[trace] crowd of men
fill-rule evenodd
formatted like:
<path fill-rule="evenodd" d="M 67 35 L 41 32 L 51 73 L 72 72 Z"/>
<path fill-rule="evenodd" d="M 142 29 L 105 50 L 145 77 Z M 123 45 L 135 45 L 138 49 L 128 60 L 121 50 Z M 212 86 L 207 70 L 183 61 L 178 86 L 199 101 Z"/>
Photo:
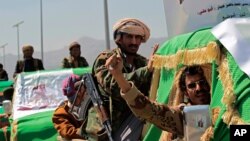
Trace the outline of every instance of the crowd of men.
<path fill-rule="evenodd" d="M 117 47 L 112 50 L 101 52 L 96 58 L 92 67 L 92 74 L 96 81 L 96 86 L 100 91 L 100 95 L 104 102 L 104 107 L 108 113 L 111 125 L 111 133 L 114 141 L 127 140 L 143 140 L 143 135 L 142 133 L 145 122 L 149 122 L 154 124 L 163 130 L 171 133 L 169 139 L 184 139 L 182 110 L 185 105 L 206 105 L 210 103 L 210 85 L 204 76 L 201 66 L 187 66 L 183 71 L 179 81 L 180 88 L 188 99 L 187 103 L 181 102 L 179 107 L 171 107 L 166 104 L 160 104 L 149 100 L 148 96 L 153 70 L 153 57 L 159 47 L 159 43 L 154 45 L 151 55 L 147 58 L 137 53 L 141 44 L 147 42 L 150 36 L 150 30 L 148 26 L 138 19 L 132 18 L 125 18 L 116 22 L 113 27 L 113 36 Z M 100 121 L 100 118 L 94 106 L 86 106 L 87 110 L 86 118 L 79 120 L 79 109 L 75 108 L 81 106 L 81 101 L 88 100 L 86 97 L 86 88 L 81 80 L 82 76 L 72 75 L 63 81 L 62 90 L 68 100 L 61 104 L 54 112 L 52 119 L 55 129 L 59 132 L 58 140 L 96 140 L 101 141 L 110 140 L 105 129 Z M 30 44 L 22 47 L 23 55 L 23 59 L 17 61 L 13 77 L 16 77 L 18 73 L 31 71 L 44 70 L 43 64 L 41 60 L 33 57 L 34 49 Z M 69 68 L 88 67 L 89 65 L 86 59 L 81 56 L 81 47 L 79 43 L 73 42 L 69 47 L 70 56 L 62 59 L 62 68 Z M 122 134 L 127 126 L 133 131 L 127 135 Z M 0 72 L 2 75 L 2 65 L 0 65 Z M 8 80 L 6 76 L 0 79 Z M 135 123 L 138 125 L 135 129 Z"/>
<path fill-rule="evenodd" d="M 41 59 L 35 58 L 33 56 L 34 51 L 34 47 L 31 45 L 25 45 L 22 47 L 23 59 L 17 61 L 16 63 L 15 70 L 13 76 L 14 80 L 16 77 L 16 75 L 22 72 L 30 72 L 34 71 L 43 70 L 45 69 L 43 63 Z M 61 66 L 61 68 L 73 68 L 84 67 L 88 67 L 89 65 L 86 59 L 82 56 L 81 55 L 81 45 L 77 42 L 72 42 L 69 46 L 69 55 L 70 56 L 63 58 Z M 7 71 L 3 69 L 3 64 L 0 63 L 0 81 L 5 81 L 9 80 L 9 77 Z"/>
<path fill-rule="evenodd" d="M 100 95 L 104 101 L 104 106 L 108 113 L 111 125 L 111 133 L 113 140 L 117 141 L 126 140 L 143 140 L 143 129 L 146 122 L 151 122 L 163 130 L 170 132 L 168 139 L 184 139 L 182 108 L 186 105 L 206 105 L 210 103 L 210 85 L 204 76 L 203 69 L 199 66 L 187 66 L 183 71 L 179 83 L 181 89 L 188 100 L 187 103 L 181 102 L 178 107 L 171 107 L 165 104 L 166 105 L 159 104 L 149 100 L 148 98 L 153 69 L 153 57 L 159 46 L 157 43 L 154 47 L 152 53 L 149 59 L 138 54 L 137 52 L 141 44 L 146 42 L 150 36 L 150 30 L 144 23 L 137 19 L 130 18 L 126 18 L 118 21 L 113 27 L 113 36 L 117 47 L 110 51 L 101 52 L 96 58 L 92 67 L 92 74 L 97 82 L 97 86 L 100 91 Z M 101 122 L 100 117 L 94 106 L 86 106 L 88 111 L 84 120 L 78 121 L 76 112 L 69 112 L 68 109 L 72 109 L 72 102 L 71 98 L 73 94 L 69 91 L 63 94 L 68 97 L 68 104 L 63 104 L 55 110 L 52 120 L 59 134 L 61 139 L 72 140 L 72 139 L 83 140 L 95 140 L 101 141 L 110 140 L 107 133 Z M 79 85 L 81 78 L 74 82 L 71 82 L 73 76 L 71 76 L 65 80 L 65 84 L 63 90 L 70 89 L 75 91 L 78 89 L 83 90 L 79 93 L 73 93 L 74 99 L 82 101 L 86 100 L 83 95 L 88 95 L 83 85 Z M 131 132 L 125 135 L 121 133 L 126 132 L 126 128 L 130 128 Z M 77 120 L 72 120 L 73 118 Z"/>

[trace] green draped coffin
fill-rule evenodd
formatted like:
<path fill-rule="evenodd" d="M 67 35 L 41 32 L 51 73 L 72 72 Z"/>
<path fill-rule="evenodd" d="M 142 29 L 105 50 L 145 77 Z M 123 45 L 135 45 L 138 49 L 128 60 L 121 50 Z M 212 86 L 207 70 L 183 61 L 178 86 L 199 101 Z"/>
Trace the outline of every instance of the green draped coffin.
<path fill-rule="evenodd" d="M 211 96 L 210 113 L 212 124 L 205 132 L 202 137 L 209 140 L 222 141 L 230 141 L 230 125 L 245 124 L 250 124 L 250 116 L 249 112 L 250 108 L 250 79 L 239 67 L 230 53 L 226 49 L 213 35 L 210 31 L 212 29 L 202 29 L 197 31 L 177 36 L 167 41 L 160 47 L 155 56 L 154 61 L 154 67 L 155 69 L 153 77 L 153 83 L 151 89 L 151 99 L 158 101 L 159 103 L 163 103 L 176 106 L 182 97 L 180 97 L 177 83 L 180 72 L 184 66 L 191 65 L 200 65 L 204 68 L 206 77 L 211 84 Z M 150 125 L 149 130 L 146 135 L 144 141 L 158 140 L 165 135 L 162 131 L 153 125 Z"/>
<path fill-rule="evenodd" d="M 65 98 L 61 91 L 61 86 L 62 80 L 68 76 L 73 73 L 76 74 L 81 75 L 85 73 L 90 72 L 91 68 L 76 68 L 74 69 L 65 69 L 27 73 L 20 74 L 17 79 L 15 89 L 13 100 L 13 113 L 11 121 L 11 140 L 16 141 L 55 141 L 57 137 L 57 132 L 54 127 L 52 121 L 52 115 L 54 110 Z"/>

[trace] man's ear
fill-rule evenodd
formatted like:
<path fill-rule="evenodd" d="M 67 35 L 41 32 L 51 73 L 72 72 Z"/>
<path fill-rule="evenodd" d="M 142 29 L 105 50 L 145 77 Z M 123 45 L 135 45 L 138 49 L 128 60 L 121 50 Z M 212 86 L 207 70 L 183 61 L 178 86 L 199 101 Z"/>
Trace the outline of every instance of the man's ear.
<path fill-rule="evenodd" d="M 120 39 L 116 42 L 119 44 L 121 44 L 121 38 L 118 38 Z"/>

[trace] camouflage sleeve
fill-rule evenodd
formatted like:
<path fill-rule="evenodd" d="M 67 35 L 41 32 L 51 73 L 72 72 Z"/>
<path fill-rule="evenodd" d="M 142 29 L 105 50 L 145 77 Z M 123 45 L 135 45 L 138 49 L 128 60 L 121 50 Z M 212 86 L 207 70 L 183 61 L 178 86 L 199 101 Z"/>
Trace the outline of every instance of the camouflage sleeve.
<path fill-rule="evenodd" d="M 87 58 L 82 57 L 83 63 L 83 67 L 88 67 L 89 65 L 86 59 Z"/>
<path fill-rule="evenodd" d="M 149 81 L 150 83 L 151 78 L 151 74 L 153 73 L 149 72 L 149 71 L 147 67 L 148 66 L 144 66 L 144 67 L 139 68 L 132 72 L 128 73 L 123 73 L 125 78 L 127 79 L 125 80 L 132 81 L 133 81 L 134 84 L 138 87 L 148 82 Z"/>
<path fill-rule="evenodd" d="M 61 67 L 64 68 L 70 68 L 69 63 L 67 58 L 64 58 L 61 63 Z"/>
<path fill-rule="evenodd" d="M 98 82 L 105 91 L 109 94 L 115 94 L 119 93 L 120 89 L 119 89 L 118 85 L 112 75 L 105 66 L 105 65 L 107 58 L 111 56 L 113 54 L 111 53 L 104 53 L 100 55 L 99 55 L 94 63 L 93 68 L 93 72 Z M 148 70 L 146 66 L 136 69 L 135 71 L 128 73 L 127 73 L 123 71 L 123 74 L 126 80 L 131 81 L 133 81 L 135 84 L 137 86 L 143 83 L 143 82 L 147 82 L 151 74 Z"/>
<path fill-rule="evenodd" d="M 146 97 L 136 88 L 132 82 L 130 82 L 132 86 L 130 90 L 129 91 L 125 93 L 121 92 L 121 96 L 125 99 L 128 105 L 134 114 L 138 117 L 144 119 L 149 122 L 154 124 L 163 130 L 183 136 L 183 130 L 182 115 L 181 111 L 163 104 L 156 103 L 151 101 Z"/>

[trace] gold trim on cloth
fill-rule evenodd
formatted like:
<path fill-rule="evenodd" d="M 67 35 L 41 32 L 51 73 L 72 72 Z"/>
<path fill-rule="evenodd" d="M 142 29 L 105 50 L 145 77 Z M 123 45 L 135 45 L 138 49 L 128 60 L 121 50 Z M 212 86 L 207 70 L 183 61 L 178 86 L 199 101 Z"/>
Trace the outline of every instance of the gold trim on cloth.
<path fill-rule="evenodd" d="M 221 79 L 224 90 L 224 94 L 222 98 L 222 103 L 224 103 L 226 108 L 226 112 L 222 115 L 223 122 L 227 124 L 229 126 L 233 124 L 235 125 L 240 124 L 246 124 L 246 122 L 245 122 L 241 119 L 237 109 L 234 106 L 235 101 L 236 103 L 236 95 L 234 94 L 233 85 L 233 81 L 229 71 L 228 63 L 226 58 L 223 54 L 223 58 L 221 63 L 218 68 L 219 74 L 219 78 Z"/>
<path fill-rule="evenodd" d="M 14 120 L 12 124 L 11 133 L 11 141 L 17 141 L 17 132 L 18 124 L 18 120 Z"/>
<path fill-rule="evenodd" d="M 218 67 L 219 78 L 221 81 L 224 89 L 224 93 L 221 102 L 226 106 L 226 112 L 222 116 L 223 120 L 228 126 L 232 124 L 247 124 L 241 118 L 236 107 L 234 105 L 236 99 L 236 95 L 234 93 L 232 76 L 230 74 L 227 60 L 225 56 L 221 51 L 219 45 L 215 42 L 209 42 L 205 47 L 187 50 L 179 50 L 176 54 L 170 55 L 154 55 L 154 62 L 153 67 L 158 70 L 154 72 L 154 76 L 152 80 L 152 84 L 151 89 L 153 88 L 155 90 L 151 90 L 150 93 L 151 98 L 155 99 L 159 82 L 155 84 L 155 81 L 159 81 L 160 75 L 159 73 L 161 68 L 170 69 L 178 69 L 178 65 L 181 64 L 190 66 L 191 65 L 201 65 L 205 75 L 210 85 L 211 83 L 211 64 L 214 60 Z M 175 75 L 174 84 L 171 90 L 169 97 L 169 103 L 167 104 L 174 106 L 179 104 L 185 98 L 181 94 L 178 84 L 179 79 L 180 75 L 184 68 L 180 68 Z M 214 125 L 218 117 L 220 110 L 217 106 L 212 113 L 212 124 L 205 132 L 201 138 L 202 141 L 210 140 L 213 136 L 214 130 L 212 126 Z M 168 132 L 162 132 L 162 134 L 166 134 Z"/>
<path fill-rule="evenodd" d="M 189 50 L 179 50 L 176 54 L 172 55 L 165 56 L 161 55 L 154 55 L 153 60 L 154 58 L 154 62 L 153 67 L 159 69 L 163 68 L 170 69 L 177 68 L 177 66 L 181 63 L 184 65 L 204 64 L 211 63 L 215 60 L 217 64 L 220 62 L 220 49 L 216 42 L 209 42 L 207 46 L 200 48 Z"/>

